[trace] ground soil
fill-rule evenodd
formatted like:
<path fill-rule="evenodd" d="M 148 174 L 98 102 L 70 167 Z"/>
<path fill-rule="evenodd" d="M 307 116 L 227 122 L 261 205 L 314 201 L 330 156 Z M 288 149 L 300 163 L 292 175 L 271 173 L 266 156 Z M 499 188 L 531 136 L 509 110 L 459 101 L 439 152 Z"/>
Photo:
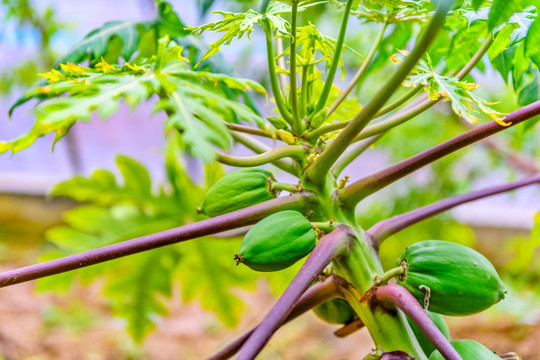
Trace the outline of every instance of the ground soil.
<path fill-rule="evenodd" d="M 85 359 L 93 360 L 104 359 L 203 359 L 248 329 L 260 319 L 274 301 L 263 283 L 255 294 L 247 294 L 250 304 L 254 304 L 244 316 L 242 322 L 237 329 L 227 329 L 220 325 L 211 314 L 205 313 L 196 304 L 184 305 L 176 295 L 171 301 L 171 314 L 160 322 L 155 332 L 147 338 L 142 346 L 135 346 L 128 338 L 118 320 L 111 317 L 108 308 L 99 297 L 99 285 L 76 289 L 68 296 L 36 295 L 30 282 L 3 289 L 0 293 L 0 360 Z M 326 324 L 310 313 L 283 327 L 259 358 L 264 360 L 285 359 L 361 359 L 373 347 L 367 331 L 361 330 L 345 338 L 337 338 L 332 333 L 340 327 Z M 477 316 L 451 319 L 451 330 L 453 338 L 468 338 L 480 341 L 498 353 L 517 352 L 526 360 L 539 360 L 540 324 L 534 325 L 519 324 L 510 318 L 503 316 L 494 321 L 478 314 Z M 8 266 L 2 265 L 0 270 L 5 270 Z"/>

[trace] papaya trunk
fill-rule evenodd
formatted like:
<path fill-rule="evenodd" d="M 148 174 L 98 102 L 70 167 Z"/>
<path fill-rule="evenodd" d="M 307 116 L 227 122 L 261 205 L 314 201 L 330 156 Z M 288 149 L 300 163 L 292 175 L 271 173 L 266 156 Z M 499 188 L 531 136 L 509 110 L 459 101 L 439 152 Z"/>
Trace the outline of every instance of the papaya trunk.
<path fill-rule="evenodd" d="M 342 216 L 344 221 L 355 231 L 356 235 L 353 245 L 348 256 L 340 256 L 333 261 L 335 273 L 343 278 L 354 286 L 355 290 L 347 293 L 346 298 L 349 302 L 369 331 L 377 349 L 384 352 L 403 351 L 418 360 L 426 360 L 427 358 L 415 337 L 403 313 L 396 309 L 389 310 L 381 306 L 374 306 L 370 299 L 373 295 L 371 290 L 376 276 L 381 276 L 384 272 L 377 254 L 368 235 L 357 225 L 352 214 Z"/>

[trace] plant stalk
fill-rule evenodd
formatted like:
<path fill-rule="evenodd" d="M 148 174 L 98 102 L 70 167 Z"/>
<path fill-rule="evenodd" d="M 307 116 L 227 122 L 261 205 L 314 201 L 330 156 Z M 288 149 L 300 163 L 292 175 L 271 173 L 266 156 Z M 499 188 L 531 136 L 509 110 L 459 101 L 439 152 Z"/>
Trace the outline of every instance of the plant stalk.
<path fill-rule="evenodd" d="M 363 75 L 367 69 L 371 62 L 382 40 L 383 36 L 388 24 L 386 21 L 378 34 L 378 35 L 363 62 L 354 77 L 348 85 L 344 90 L 340 96 L 330 107 L 327 112 L 327 118 L 335 111 L 351 92 Z"/>
<path fill-rule="evenodd" d="M 233 139 L 242 144 L 253 151 L 258 154 L 265 153 L 273 149 L 266 145 L 247 135 L 233 131 L 231 132 Z M 271 163 L 280 169 L 296 176 L 298 175 L 299 171 L 297 167 L 293 162 L 286 159 L 279 159 Z"/>
<path fill-rule="evenodd" d="M 269 22 L 266 18 L 262 21 L 264 32 L 265 32 L 267 52 L 267 58 L 270 82 L 275 101 L 278 109 L 282 117 L 290 124 L 292 124 L 292 117 L 283 99 L 280 89 L 277 77 L 277 73 L 275 65 L 275 56 L 274 49 L 272 32 L 271 27 Z"/>
<path fill-rule="evenodd" d="M 373 241 L 378 244 L 382 243 L 388 237 L 408 227 L 428 218 L 455 207 L 472 201 L 517 189 L 526 186 L 540 183 L 540 173 L 538 175 L 507 184 L 496 186 L 462 195 L 442 200 L 400 215 L 395 216 L 379 222 L 373 226 L 367 231 L 370 235 Z"/>
<path fill-rule="evenodd" d="M 325 106 L 332 87 L 337 70 L 341 57 L 341 53 L 343 48 L 347 27 L 352 6 L 354 1 L 352 0 L 347 0 L 343 16 L 340 27 L 340 31 L 337 40 L 331 66 L 327 75 L 323 89 L 314 111 L 315 114 L 322 110 Z M 367 60 L 363 63 L 369 62 Z"/>
<path fill-rule="evenodd" d="M 226 165 L 238 167 L 252 167 L 267 164 L 286 157 L 290 157 L 301 160 L 306 151 L 303 145 L 282 145 L 284 146 L 277 147 L 265 153 L 248 157 L 237 157 L 217 152 L 217 161 Z"/>
<path fill-rule="evenodd" d="M 351 209 L 355 207 L 357 203 L 366 197 L 411 173 L 447 155 L 503 130 L 516 125 L 535 116 L 540 114 L 540 100 L 514 111 L 507 115 L 504 120 L 511 125 L 505 127 L 494 121 L 484 124 L 474 129 L 468 131 L 429 149 L 396 164 L 388 168 L 363 178 L 355 182 L 343 189 L 338 191 L 338 195 L 344 207 Z"/>
<path fill-rule="evenodd" d="M 300 118 L 298 106 L 297 74 L 296 63 L 296 41 L 297 43 L 296 35 L 298 4 L 298 0 L 293 0 L 291 7 L 292 10 L 291 15 L 291 39 L 289 60 L 290 64 L 289 69 L 290 96 L 292 119 L 292 126 L 293 132 L 299 136 L 303 133 L 303 126 Z"/>
<path fill-rule="evenodd" d="M 337 137 L 308 168 L 306 174 L 309 181 L 319 188 L 323 187 L 326 175 L 334 163 L 343 153 L 362 129 L 366 126 L 373 117 L 382 107 L 396 90 L 414 67 L 418 61 L 425 53 L 437 34 L 444 21 L 447 12 L 453 2 L 448 0 L 441 0 L 432 19 L 424 31 L 417 43 L 413 51 L 409 54 L 387 82 L 377 93 L 372 99 Z"/>
<path fill-rule="evenodd" d="M 301 192 L 291 196 L 281 197 L 229 213 L 205 220 L 164 231 L 121 242 L 107 246 L 49 261 L 0 273 L 0 288 L 65 272 L 153 249 L 200 237 L 209 235 L 253 224 L 267 216 L 279 211 L 290 210 L 307 211 L 309 198 L 315 196 L 310 193 Z"/>

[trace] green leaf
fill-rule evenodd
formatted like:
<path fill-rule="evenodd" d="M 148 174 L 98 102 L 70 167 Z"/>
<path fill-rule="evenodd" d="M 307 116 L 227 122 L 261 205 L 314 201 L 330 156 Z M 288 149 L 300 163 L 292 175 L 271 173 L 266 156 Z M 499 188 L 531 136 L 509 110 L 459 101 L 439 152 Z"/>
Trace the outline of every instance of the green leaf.
<path fill-rule="evenodd" d="M 532 103 L 540 99 L 540 77 L 537 70 L 536 72 L 535 70 L 533 79 L 519 90 L 518 97 L 518 103 L 521 107 Z"/>
<path fill-rule="evenodd" d="M 45 86 L 29 90 L 24 97 L 25 101 L 32 98 L 45 99 L 35 107 L 36 121 L 31 131 L 10 142 L 0 142 L 0 153 L 9 151 L 16 152 L 29 146 L 39 137 L 52 132 L 56 133 L 55 142 L 63 137 L 76 121 L 89 121 L 94 111 L 102 118 L 107 118 L 117 111 L 120 98 L 133 108 L 155 94 L 163 98 L 154 109 L 168 111 L 170 116 L 166 123 L 166 130 L 175 128 L 183 133 L 183 141 L 192 155 L 211 162 L 214 158 L 214 145 L 227 150 L 230 142 L 230 133 L 224 122 L 255 122 L 262 127 L 266 121 L 250 107 L 237 101 L 238 95 L 252 89 L 265 94 L 264 88 L 253 80 L 236 78 L 228 75 L 188 70 L 186 59 L 182 56 L 183 48 L 165 37 L 159 41 L 158 52 L 142 66 L 126 63 L 122 66 L 109 64 L 104 60 L 91 69 L 71 64 L 62 65 L 62 71 L 53 70 L 43 75 L 52 83 Z"/>
<path fill-rule="evenodd" d="M 112 37 L 118 37 L 122 42 L 121 56 L 128 62 L 135 51 L 136 51 L 139 43 L 139 31 L 138 26 L 148 27 L 151 23 L 150 22 L 128 21 L 112 21 L 106 23 L 99 28 L 93 30 L 57 61 L 57 65 L 69 62 L 77 63 L 89 58 L 95 59 L 99 59 L 107 54 L 107 46 Z"/>
<path fill-rule="evenodd" d="M 245 34 L 249 37 L 254 25 L 258 24 L 265 16 L 250 9 L 247 13 L 236 13 L 220 11 L 212 12 L 214 13 L 222 15 L 224 19 L 197 27 L 189 27 L 187 28 L 193 32 L 191 33 L 199 35 L 206 31 L 223 32 L 225 33 L 220 39 L 210 44 L 208 52 L 204 55 L 196 66 L 201 62 L 219 52 L 222 45 L 229 45 L 235 37 L 241 39 Z"/>
<path fill-rule="evenodd" d="M 431 64 L 431 61 L 428 55 L 427 61 L 420 60 L 411 74 L 403 85 L 411 87 L 423 86 L 430 99 L 437 100 L 444 97 L 446 101 L 450 101 L 453 111 L 459 116 L 471 123 L 475 123 L 479 120 L 476 114 L 479 111 L 490 116 L 491 119 L 496 121 L 503 126 L 509 126 L 503 120 L 503 114 L 496 111 L 489 106 L 493 104 L 478 97 L 470 91 L 476 89 L 479 85 L 462 81 L 454 77 L 440 75 L 435 72 Z M 400 51 L 401 55 L 408 55 L 407 51 Z M 399 56 L 394 60 L 399 62 Z M 476 109 L 472 107 L 475 105 Z"/>
<path fill-rule="evenodd" d="M 190 34 L 190 31 L 186 29 L 185 25 L 180 19 L 169 2 L 161 0 L 157 0 L 157 14 L 156 18 L 155 23 L 160 31 L 160 37 L 167 35 L 169 35 L 172 37 L 184 37 Z"/>
<path fill-rule="evenodd" d="M 114 315 L 126 319 L 128 331 L 135 341 L 141 342 L 146 335 L 155 328 L 156 324 L 162 316 L 169 312 L 162 299 L 171 297 L 172 287 L 174 280 L 174 270 L 177 264 L 181 259 L 180 255 L 174 247 L 136 255 L 130 258 L 131 262 L 137 266 L 127 264 L 117 270 L 124 275 L 125 271 L 129 271 L 130 276 L 121 276 L 111 277 L 106 285 L 105 296 L 112 300 L 110 304 Z"/>
<path fill-rule="evenodd" d="M 540 41 L 540 17 L 538 17 L 531 26 L 529 30 L 528 35 L 525 41 L 525 50 L 527 55 L 531 58 L 538 68 L 540 68 L 540 45 L 539 47 Z"/>
<path fill-rule="evenodd" d="M 497 26 L 509 20 L 512 15 L 513 14 L 520 11 L 522 7 L 519 1 L 497 0 L 493 0 L 488 20 L 488 26 L 491 31 Z"/>

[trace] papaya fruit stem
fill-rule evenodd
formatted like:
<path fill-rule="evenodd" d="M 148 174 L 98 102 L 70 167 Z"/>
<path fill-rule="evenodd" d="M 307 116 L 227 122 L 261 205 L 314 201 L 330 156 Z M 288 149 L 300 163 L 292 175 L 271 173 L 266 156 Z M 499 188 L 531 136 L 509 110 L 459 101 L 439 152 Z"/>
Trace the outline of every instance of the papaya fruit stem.
<path fill-rule="evenodd" d="M 427 313 L 417 301 L 412 294 L 403 287 L 397 284 L 389 284 L 384 286 L 374 288 L 374 299 L 382 305 L 391 309 L 394 305 L 404 312 L 420 329 L 447 360 L 463 360 L 454 348 L 429 317 Z"/>
<path fill-rule="evenodd" d="M 295 277 L 270 311 L 240 349 L 238 355 L 237 360 L 250 360 L 255 358 L 269 340 L 274 333 L 288 317 L 292 311 L 294 305 L 311 284 L 332 260 L 337 256 L 347 253 L 350 249 L 352 240 L 355 236 L 351 228 L 340 224 L 332 233 L 322 237 Z"/>
<path fill-rule="evenodd" d="M 395 277 L 399 277 L 403 276 L 406 272 L 406 266 L 400 264 L 398 267 L 391 269 L 386 272 L 381 276 L 376 278 L 375 282 L 377 286 L 383 285 L 387 284 L 389 280 Z"/>

